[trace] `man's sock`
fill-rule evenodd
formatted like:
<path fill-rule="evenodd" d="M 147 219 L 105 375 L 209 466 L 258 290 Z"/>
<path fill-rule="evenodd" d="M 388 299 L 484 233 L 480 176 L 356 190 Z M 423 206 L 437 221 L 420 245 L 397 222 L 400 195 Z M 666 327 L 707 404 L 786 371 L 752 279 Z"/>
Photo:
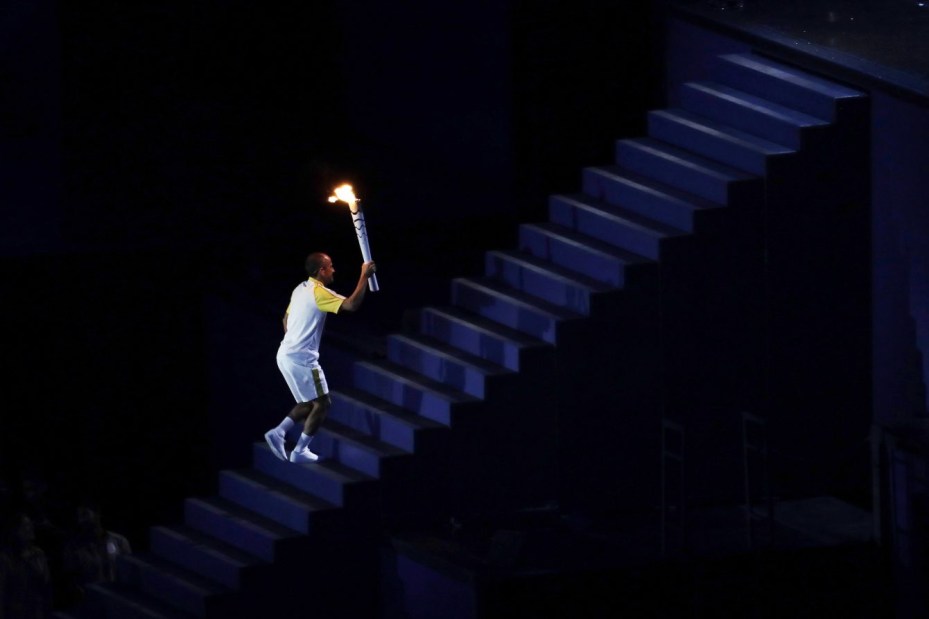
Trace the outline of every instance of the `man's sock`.
<path fill-rule="evenodd" d="M 308 446 L 311 441 L 313 437 L 302 432 L 295 448 L 298 452 Z"/>
<path fill-rule="evenodd" d="M 289 430 L 294 426 L 294 421 L 291 417 L 287 416 L 283 420 L 275 429 L 278 433 L 286 435 Z"/>

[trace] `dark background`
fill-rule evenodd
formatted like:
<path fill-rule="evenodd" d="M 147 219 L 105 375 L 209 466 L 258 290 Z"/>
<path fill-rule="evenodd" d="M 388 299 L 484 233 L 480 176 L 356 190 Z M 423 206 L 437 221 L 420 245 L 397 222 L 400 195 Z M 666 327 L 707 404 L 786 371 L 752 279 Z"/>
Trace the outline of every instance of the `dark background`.
<path fill-rule="evenodd" d="M 43 479 L 62 504 L 88 494 L 103 503 L 106 524 L 143 545 L 147 525 L 177 516 L 183 497 L 211 490 L 216 467 L 245 463 L 250 442 L 285 413 L 289 398 L 273 364 L 281 316 L 306 254 L 318 249 L 332 254 L 338 271 L 336 289 L 349 291 L 361 260 L 345 208 L 325 202 L 335 185 L 348 180 L 362 199 L 382 290 L 332 333 L 334 338 L 361 337 L 375 346 L 380 335 L 400 329 L 406 309 L 447 300 L 448 277 L 480 273 L 483 249 L 513 247 L 518 222 L 544 219 L 548 193 L 578 189 L 581 166 L 609 162 L 614 138 L 642 133 L 645 110 L 661 101 L 659 45 L 649 3 L 581 1 L 435 3 L 420 1 L 400 5 L 358 0 L 306 3 L 233 2 L 25 3 L 9 6 L 2 23 L 2 235 L 4 381 L 0 467 L 12 495 L 25 477 Z"/>

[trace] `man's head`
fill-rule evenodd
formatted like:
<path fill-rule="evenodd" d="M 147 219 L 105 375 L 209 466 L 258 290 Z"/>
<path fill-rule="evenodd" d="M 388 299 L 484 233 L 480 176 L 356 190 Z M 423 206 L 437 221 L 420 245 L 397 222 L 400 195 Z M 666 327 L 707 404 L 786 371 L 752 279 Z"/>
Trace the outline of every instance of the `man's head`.
<path fill-rule="evenodd" d="M 332 260 L 326 253 L 316 252 L 309 255 L 306 260 L 305 266 L 308 275 L 328 285 L 333 282 L 335 270 L 332 264 Z"/>

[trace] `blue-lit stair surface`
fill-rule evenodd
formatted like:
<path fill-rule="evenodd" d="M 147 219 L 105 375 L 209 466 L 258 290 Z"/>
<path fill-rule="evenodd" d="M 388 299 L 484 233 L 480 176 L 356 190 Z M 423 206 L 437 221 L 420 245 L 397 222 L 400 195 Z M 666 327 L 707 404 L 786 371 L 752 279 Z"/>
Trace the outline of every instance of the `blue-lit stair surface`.
<path fill-rule="evenodd" d="M 392 334 L 387 341 L 387 357 L 391 362 L 408 368 L 426 377 L 478 398 L 485 398 L 489 384 L 515 373 L 514 371 L 480 357 L 452 347 L 437 339 L 422 334 Z"/>
<path fill-rule="evenodd" d="M 323 459 L 337 462 L 347 467 L 375 478 L 381 478 L 393 464 L 404 459 L 410 453 L 372 438 L 359 431 L 333 420 L 326 423 L 325 427 L 320 429 L 312 445 L 315 452 Z"/>
<path fill-rule="evenodd" d="M 135 586 L 143 593 L 158 598 L 173 607 L 197 617 L 216 616 L 234 616 L 237 612 L 248 609 L 240 593 L 231 591 L 229 588 L 152 555 L 121 557 L 118 565 L 121 581 Z"/>
<path fill-rule="evenodd" d="M 628 267 L 650 262 L 648 257 L 578 232 L 571 228 L 554 223 L 522 224 L 519 230 L 519 249 L 544 261 L 617 289 L 624 288 Z M 650 248 L 658 242 L 650 239 L 642 242 Z M 552 202 L 568 200 L 559 196 L 552 196 Z M 657 246 L 654 251 L 657 255 Z"/>
<path fill-rule="evenodd" d="M 736 128 L 769 140 L 796 149 L 803 147 L 805 134 L 810 131 L 827 126 L 828 121 L 770 101 L 761 97 L 719 83 L 687 83 L 682 89 L 681 95 L 683 108 L 694 113 L 703 115 L 720 122 L 726 122 Z"/>
<path fill-rule="evenodd" d="M 586 348 L 600 344 L 576 326 L 591 323 L 635 331 L 636 324 L 613 324 L 599 300 L 636 294 L 636 282 L 659 277 L 657 265 L 680 259 L 670 248 L 706 233 L 701 223 L 759 206 L 772 161 L 792 157 L 814 134 L 828 128 L 861 93 L 754 54 L 720 55 L 708 80 L 682 84 L 678 107 L 649 112 L 647 136 L 617 140 L 614 160 L 581 170 L 578 192 L 550 196 L 546 221 L 521 224 L 516 247 L 486 252 L 483 275 L 451 280 L 448 305 L 419 308 L 410 330 L 388 336 L 385 357 L 354 361 L 351 384 L 333 390 L 330 414 L 311 446 L 321 457 L 320 462 L 297 465 L 278 459 L 263 441 L 255 442 L 250 468 L 220 471 L 216 496 L 187 498 L 182 523 L 152 528 L 150 552 L 121 561 L 119 583 L 89 587 L 84 617 L 229 617 L 248 609 L 269 617 L 259 600 L 281 599 L 280 612 L 291 614 L 303 608 L 289 605 L 276 576 L 294 570 L 324 542 L 339 538 L 370 539 L 372 554 L 376 552 L 382 519 L 395 504 L 389 495 L 402 489 L 415 494 L 426 477 L 407 477 L 427 470 L 441 484 L 444 472 L 461 480 L 477 473 L 462 455 L 481 456 L 472 446 L 481 435 L 481 449 L 499 449 L 492 460 L 495 469 L 479 473 L 508 479 L 509 468 L 522 472 L 563 457 L 550 445 L 541 452 L 519 432 L 546 418 L 540 407 L 551 406 L 551 418 L 578 413 L 561 409 L 541 388 L 551 388 L 553 360 L 583 372 Z M 352 569 L 353 554 L 333 554 L 328 577 L 305 581 L 309 598 L 335 596 L 337 575 Z M 371 573 L 356 578 L 359 599 L 379 588 Z M 508 431 L 496 437 L 473 432 L 486 427 L 488 415 Z M 455 488 L 464 504 L 481 491 L 480 483 Z M 423 509 L 434 494 L 423 486 Z M 534 429 L 554 436 L 555 427 Z M 593 388 L 610 390 L 609 379 Z M 613 394 L 591 393 L 590 401 Z"/>
<path fill-rule="evenodd" d="M 702 116 L 680 109 L 652 110 L 648 116 L 648 131 L 650 136 L 680 148 L 744 171 L 760 176 L 766 175 L 769 158 L 790 154 L 793 150 L 787 147 Z"/>
<path fill-rule="evenodd" d="M 299 490 L 274 478 L 253 469 L 221 471 L 219 478 L 219 493 L 221 497 L 277 523 L 304 534 L 310 533 L 314 526 L 325 520 L 334 509 L 334 505 Z"/>
<path fill-rule="evenodd" d="M 570 271 L 559 266 L 536 258 L 530 254 L 523 252 L 507 252 L 493 251 L 486 254 L 486 271 L 488 276 L 545 302 L 582 315 L 589 315 L 592 296 L 609 291 L 611 287 L 586 276 Z"/>
<path fill-rule="evenodd" d="M 733 195 L 733 187 L 754 179 L 751 175 L 718 162 L 669 145 L 653 138 L 618 140 L 616 147 L 616 161 L 622 168 L 632 170 L 692 194 L 721 205 L 735 206 L 729 201 Z"/>
<path fill-rule="evenodd" d="M 553 196 L 550 201 L 549 213 L 551 222 L 613 246 L 652 260 L 659 260 L 662 241 L 667 238 L 684 234 L 684 230 L 656 221 L 633 211 L 596 198 L 587 193 Z M 602 184 L 595 185 L 591 182 L 589 188 L 597 193 L 602 193 Z"/>
<path fill-rule="evenodd" d="M 456 305 L 492 321 L 550 344 L 555 344 L 559 325 L 563 322 L 581 318 L 579 313 L 536 298 L 497 280 L 489 278 L 457 279 L 452 282 L 452 302 Z"/>
<path fill-rule="evenodd" d="M 286 527 L 219 497 L 191 498 L 185 502 L 185 524 L 202 534 L 207 535 L 267 562 L 274 562 L 289 544 L 300 537 L 299 531 Z"/>
<path fill-rule="evenodd" d="M 653 178 L 645 177 L 619 165 L 586 168 L 583 172 L 582 189 L 584 194 L 598 198 L 609 205 L 620 207 L 668 226 L 673 230 L 693 232 L 693 222 L 697 213 L 706 209 L 718 208 L 720 204 L 680 190 L 657 181 Z M 557 196 L 551 202 L 556 202 Z"/>
<path fill-rule="evenodd" d="M 480 401 L 476 397 L 449 387 L 445 384 L 422 375 L 403 366 L 387 361 L 360 362 L 355 365 L 355 383 L 357 387 L 377 396 L 410 412 L 447 426 L 451 426 L 459 415 L 466 414 Z"/>
<path fill-rule="evenodd" d="M 377 490 L 374 477 L 350 468 L 335 460 L 322 460 L 318 463 L 298 464 L 282 461 L 274 455 L 266 444 L 261 443 L 254 446 L 254 465 L 257 470 L 314 497 L 340 507 L 369 508 Z"/>
<path fill-rule="evenodd" d="M 261 580 L 262 571 L 266 571 L 269 563 L 234 546 L 230 545 L 190 527 L 182 525 L 174 526 L 155 526 L 150 533 L 150 548 L 152 553 L 172 563 L 185 566 L 192 571 L 231 589 L 235 589 Z"/>
<path fill-rule="evenodd" d="M 446 427 L 442 424 L 416 414 L 361 390 L 350 388 L 332 392 L 333 403 L 328 419 L 344 426 L 355 430 L 366 436 L 409 453 L 419 450 Z"/>
<path fill-rule="evenodd" d="M 420 332 L 466 352 L 480 357 L 514 371 L 521 369 L 533 355 L 537 354 L 544 343 L 538 339 L 485 318 L 476 313 L 457 307 L 432 307 L 423 309 L 420 313 Z"/>
<path fill-rule="evenodd" d="M 786 66 L 761 56 L 748 54 L 727 54 L 719 57 L 716 69 L 717 81 L 737 87 L 744 91 L 791 109 L 832 122 L 837 120 L 837 112 L 845 105 L 854 100 L 861 100 L 864 96 L 862 92 L 792 67 Z"/>

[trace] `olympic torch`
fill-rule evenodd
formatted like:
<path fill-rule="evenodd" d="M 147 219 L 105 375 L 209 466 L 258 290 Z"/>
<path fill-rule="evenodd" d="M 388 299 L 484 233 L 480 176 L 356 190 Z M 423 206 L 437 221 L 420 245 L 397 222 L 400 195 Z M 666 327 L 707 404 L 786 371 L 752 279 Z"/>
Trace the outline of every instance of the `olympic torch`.
<path fill-rule="evenodd" d="M 334 195 L 329 197 L 329 202 L 334 203 L 338 201 L 343 201 L 349 206 L 353 222 L 362 256 L 364 262 L 371 262 L 372 258 L 365 223 L 364 215 L 362 210 L 359 205 L 360 200 L 355 196 L 351 185 L 344 184 L 334 189 Z M 374 292 L 379 290 L 376 274 L 372 274 L 368 281 L 368 286 L 370 291 Z"/>

